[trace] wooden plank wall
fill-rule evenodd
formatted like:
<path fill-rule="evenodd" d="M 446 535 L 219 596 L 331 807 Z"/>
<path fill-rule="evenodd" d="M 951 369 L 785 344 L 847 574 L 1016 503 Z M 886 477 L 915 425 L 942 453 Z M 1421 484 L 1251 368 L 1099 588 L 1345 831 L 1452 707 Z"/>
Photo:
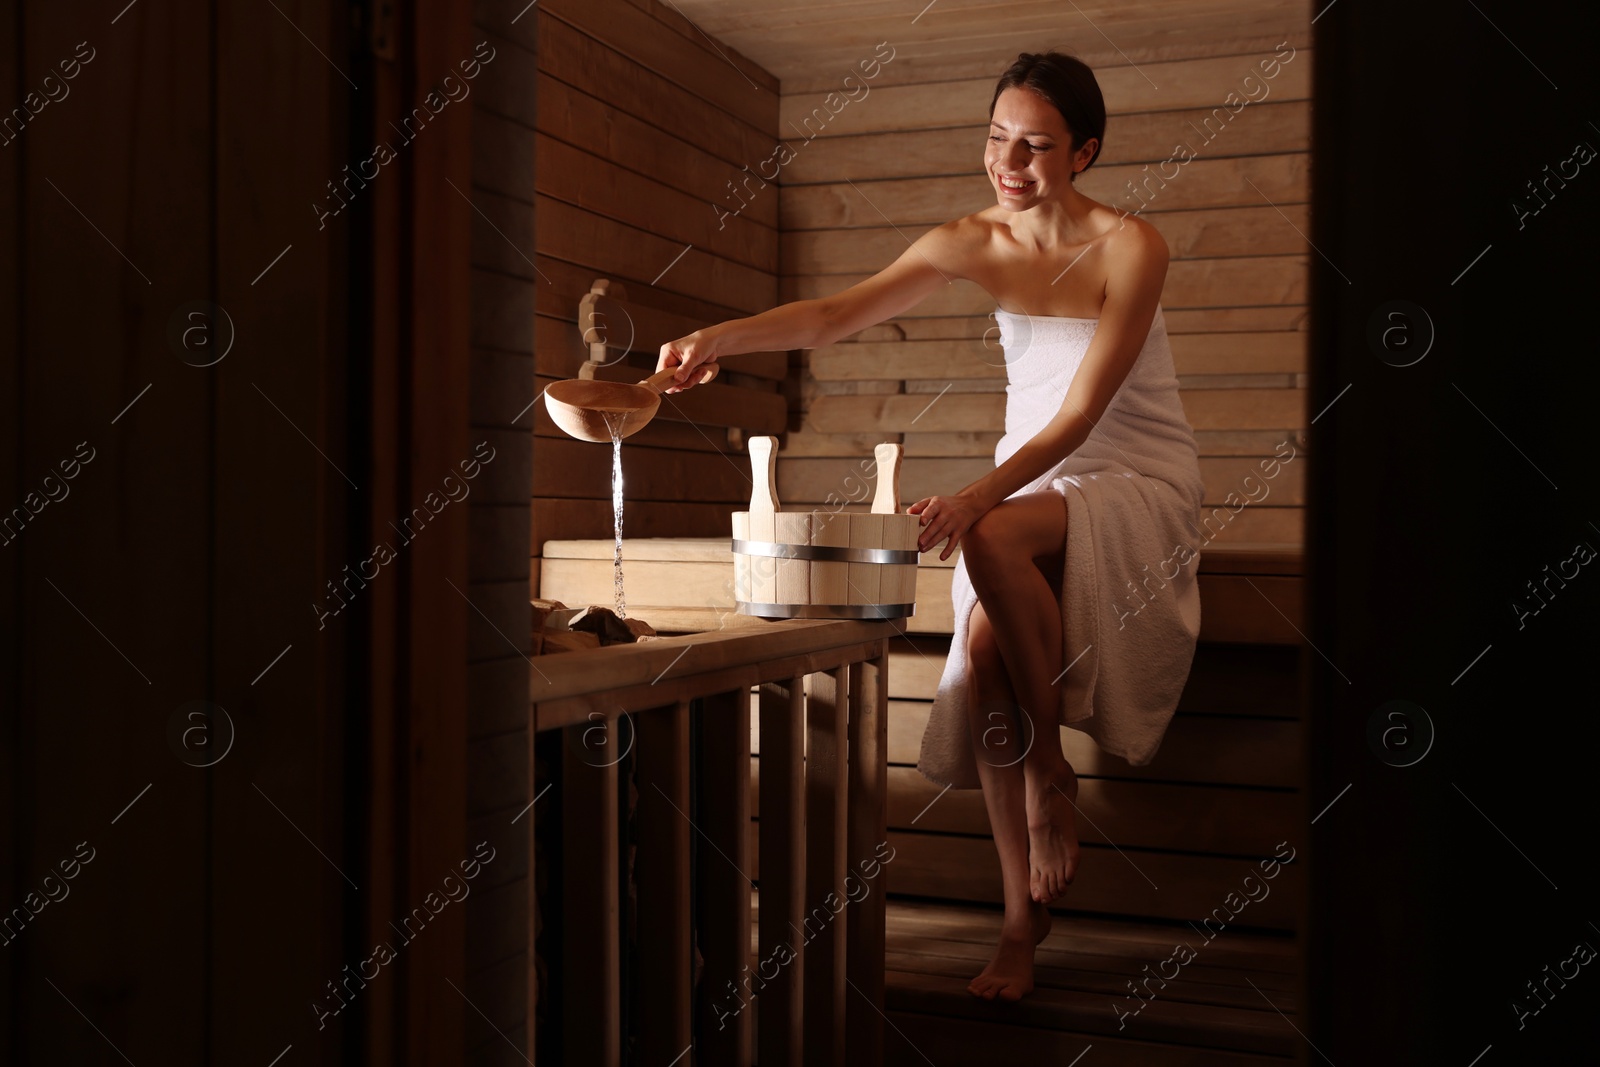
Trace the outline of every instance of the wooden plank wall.
<path fill-rule="evenodd" d="M 5 473 L 7 618 L 0 669 L 5 679 L 0 887 L 8 920 L 0 987 L 0 1062 L 264 1063 L 294 1047 L 286 1063 L 331 1064 L 355 1058 L 356 1013 L 319 1019 L 306 1008 L 351 956 L 359 879 L 347 751 L 362 696 L 347 667 L 353 642 L 348 614 L 319 627 L 309 603 L 348 562 L 361 496 L 342 476 L 356 467 L 347 414 L 349 220 L 318 230 L 309 203 L 345 160 L 349 88 L 319 52 L 348 61 L 349 7 L 320 1 L 290 5 L 295 15 L 219 3 L 86 8 L 36 1 L 6 5 L 0 28 L 0 68 L 11 125 L 0 161 L 0 272 Z M 51 101 L 18 131 L 13 111 L 47 79 Z M 16 907 L 42 908 L 50 903 L 18 932 Z M 14 509 L 25 502 L 34 515 L 17 535 Z M 196 700 L 226 714 L 194 718 Z"/>
<path fill-rule="evenodd" d="M 521 234 L 537 218 L 533 264 L 507 250 L 496 274 L 481 272 L 490 286 L 497 278 L 536 279 L 533 323 L 538 389 L 575 374 L 586 353 L 576 325 L 579 300 L 597 277 L 623 284 L 628 299 L 710 323 L 771 307 L 778 295 L 778 189 L 758 190 L 746 211 L 721 217 L 714 205 L 774 148 L 779 104 L 777 80 L 749 60 L 703 35 L 670 5 L 650 0 L 544 0 L 526 18 L 538 20 L 538 68 L 525 87 L 535 102 L 533 148 L 539 158 L 533 203 L 495 205 L 522 221 Z M 728 513 L 749 499 L 747 462 L 736 454 L 729 463 L 724 436 L 682 423 L 648 441 L 631 440 L 622 453 L 628 500 L 624 529 L 628 537 L 728 535 Z M 546 539 L 610 536 L 610 459 L 606 446 L 570 440 L 534 405 L 537 458 L 533 474 L 532 585 L 537 590 L 539 548 Z M 642 377 L 655 367 L 656 352 L 637 353 Z"/>
<path fill-rule="evenodd" d="M 1186 411 L 1199 436 L 1208 503 L 1219 504 L 1230 491 L 1245 495 L 1244 477 L 1286 439 L 1303 455 L 1305 352 L 1310 51 L 1284 48 L 1281 61 L 1269 50 L 1096 69 L 1110 115 L 1102 154 L 1077 183 L 1086 196 L 1142 215 L 1167 237 L 1173 256 L 1163 300 Z M 782 129 L 815 135 L 791 138 L 796 157 L 782 169 L 782 298 L 816 297 L 836 291 L 887 265 L 913 240 L 935 225 L 995 202 L 981 167 L 989 99 L 1010 55 L 996 55 L 993 77 L 880 85 L 823 124 L 812 118 L 826 95 L 816 84 L 783 96 Z M 957 281 L 899 318 L 836 345 L 797 355 L 801 379 L 793 418 L 803 429 L 787 436 L 779 461 L 784 503 L 826 502 L 879 440 L 904 441 L 904 500 L 964 486 L 990 468 L 1003 417 L 1004 369 L 991 297 L 976 285 Z M 1291 465 L 1262 498 L 1229 521 L 1218 541 L 1300 541 L 1304 467 Z M 880 76 L 886 84 L 895 76 L 891 59 Z M 1192 159 L 1174 155 L 1179 144 L 1193 149 Z"/>

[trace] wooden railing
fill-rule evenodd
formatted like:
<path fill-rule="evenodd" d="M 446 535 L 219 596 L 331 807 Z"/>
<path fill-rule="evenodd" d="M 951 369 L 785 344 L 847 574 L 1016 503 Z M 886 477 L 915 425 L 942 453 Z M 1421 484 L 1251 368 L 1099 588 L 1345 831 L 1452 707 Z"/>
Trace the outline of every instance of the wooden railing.
<path fill-rule="evenodd" d="M 703 1065 L 749 1065 L 754 1014 L 761 1067 L 842 1064 L 847 1045 L 853 1062 L 882 1062 L 885 945 L 883 880 L 871 878 L 886 857 L 887 645 L 895 627 L 884 621 L 761 620 L 723 613 L 705 611 L 705 632 L 537 658 L 531 684 L 533 734 L 565 730 L 560 796 L 563 849 L 544 858 L 562 887 L 562 913 L 543 916 L 565 933 L 565 950 L 549 981 L 562 983 L 562 1062 L 613 1066 L 623 1059 L 618 766 L 629 753 L 636 760 L 637 822 L 638 1063 L 656 1065 L 693 1062 Z M 751 856 L 750 769 L 752 689 L 762 735 L 758 841 Z M 758 953 L 750 959 L 752 890 L 760 883 Z M 696 945 L 704 965 L 697 985 L 692 980 Z M 698 894 L 691 898 L 691 862 Z"/>

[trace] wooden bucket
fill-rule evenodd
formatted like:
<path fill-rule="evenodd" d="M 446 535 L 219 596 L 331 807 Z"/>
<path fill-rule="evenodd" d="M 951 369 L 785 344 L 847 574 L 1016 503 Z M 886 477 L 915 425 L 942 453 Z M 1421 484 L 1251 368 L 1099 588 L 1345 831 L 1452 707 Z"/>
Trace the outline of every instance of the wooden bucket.
<path fill-rule="evenodd" d="M 750 510 L 732 514 L 736 604 L 738 613 L 770 618 L 903 618 L 914 614 L 920 516 L 902 514 L 897 497 L 902 445 L 886 443 L 876 446 L 877 484 L 871 513 L 851 513 L 840 510 L 780 511 L 775 491 L 776 437 L 750 438 L 753 489 Z"/>

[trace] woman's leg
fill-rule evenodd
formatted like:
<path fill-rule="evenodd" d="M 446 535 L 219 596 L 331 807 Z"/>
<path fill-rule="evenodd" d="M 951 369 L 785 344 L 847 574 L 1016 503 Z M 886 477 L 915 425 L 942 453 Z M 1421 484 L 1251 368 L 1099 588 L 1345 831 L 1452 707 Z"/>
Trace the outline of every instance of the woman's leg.
<path fill-rule="evenodd" d="M 961 542 L 964 561 L 1025 716 L 1024 796 L 1029 844 L 1030 894 L 1035 901 L 1048 902 L 1060 896 L 1075 874 L 1079 851 L 1075 823 L 1076 776 L 1061 750 L 1059 730 L 1060 682 L 1063 673 L 1061 607 L 1058 574 L 1064 560 L 1067 512 L 1064 496 L 1053 490 L 1011 497 L 990 510 L 970 528 Z"/>
<path fill-rule="evenodd" d="M 1033 949 L 1049 930 L 1050 918 L 1046 906 L 1031 899 L 1023 767 L 1027 739 L 1011 683 L 981 604 L 970 615 L 967 646 L 969 669 L 968 718 L 984 798 L 1001 865 L 1005 911 L 1000 943 L 992 962 L 969 984 L 969 992 L 985 999 L 1016 1000 L 1033 989 Z"/>

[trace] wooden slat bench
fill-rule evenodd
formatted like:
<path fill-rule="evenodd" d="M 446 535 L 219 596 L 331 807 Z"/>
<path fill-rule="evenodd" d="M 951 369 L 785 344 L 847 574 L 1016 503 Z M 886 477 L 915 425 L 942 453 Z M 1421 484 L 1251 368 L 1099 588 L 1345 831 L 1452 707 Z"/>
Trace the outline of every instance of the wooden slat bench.
<path fill-rule="evenodd" d="M 1240 543 L 1207 547 L 1201 557 L 1202 641 L 1282 645 L 1298 645 L 1303 610 L 1299 553 L 1292 545 Z M 631 538 L 624 541 L 630 599 L 669 619 L 672 610 L 688 607 L 734 610 L 730 537 Z M 574 603 L 589 598 L 601 602 L 610 595 L 613 546 L 607 539 L 551 540 L 543 542 L 540 595 Z M 934 550 L 919 557 L 916 614 L 900 623 L 906 634 L 950 634 L 953 621 L 951 578 L 956 556 L 942 562 Z"/>
<path fill-rule="evenodd" d="M 1247 904 L 1227 930 L 1208 943 L 1192 927 L 1228 899 L 1282 841 L 1302 853 L 1306 819 L 1301 695 L 1302 561 L 1297 545 L 1213 545 L 1201 556 L 1202 638 L 1177 714 L 1153 763 L 1139 768 L 1101 752 L 1084 734 L 1065 728 L 1062 742 L 1081 779 L 1082 868 L 1068 894 L 1052 908 L 1058 921 L 1038 955 L 1035 993 L 1020 1006 L 978 1003 L 964 987 L 988 961 L 999 930 L 1000 874 L 981 792 L 940 790 L 915 770 L 922 733 L 948 647 L 948 635 L 909 634 L 892 643 L 889 738 L 889 839 L 899 853 L 887 872 L 891 892 L 887 998 L 893 1025 L 887 1064 L 925 1064 L 924 1046 L 954 1060 L 1000 1064 L 1071 1063 L 1091 1044 L 1094 1063 L 1214 1067 L 1288 1063 L 1303 1048 L 1292 1026 L 1300 980 L 1298 941 L 1306 890 L 1302 863 L 1285 863 L 1263 899 Z M 1142 1010 L 1124 1020 L 1112 1007 L 1136 1007 L 1126 986 L 1156 971 L 1180 941 L 1197 949 L 1196 958 Z"/>

